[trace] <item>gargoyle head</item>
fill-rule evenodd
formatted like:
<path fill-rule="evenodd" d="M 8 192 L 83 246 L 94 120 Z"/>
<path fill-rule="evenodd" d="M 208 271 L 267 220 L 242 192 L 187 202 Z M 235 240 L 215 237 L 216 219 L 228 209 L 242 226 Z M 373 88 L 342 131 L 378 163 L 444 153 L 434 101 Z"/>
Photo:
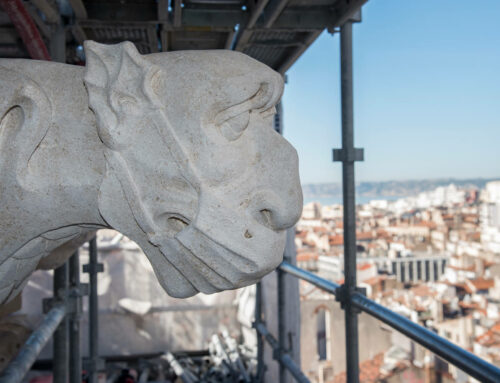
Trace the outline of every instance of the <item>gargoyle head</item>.
<path fill-rule="evenodd" d="M 286 229 L 294 225 L 300 215 L 302 203 L 297 154 L 293 147 L 272 129 L 275 107 L 283 92 L 283 80 L 277 72 L 243 54 L 229 51 L 193 51 L 162 53 L 141 56 L 130 42 L 113 45 L 102 45 L 91 41 L 84 43 L 87 62 L 85 79 L 90 105 L 96 116 L 98 134 L 105 146 L 107 169 L 100 191 L 99 206 L 101 214 L 108 224 L 137 242 L 149 258 L 162 285 L 171 296 L 186 297 L 201 292 L 210 293 L 252 284 L 276 267 L 282 260 Z"/>

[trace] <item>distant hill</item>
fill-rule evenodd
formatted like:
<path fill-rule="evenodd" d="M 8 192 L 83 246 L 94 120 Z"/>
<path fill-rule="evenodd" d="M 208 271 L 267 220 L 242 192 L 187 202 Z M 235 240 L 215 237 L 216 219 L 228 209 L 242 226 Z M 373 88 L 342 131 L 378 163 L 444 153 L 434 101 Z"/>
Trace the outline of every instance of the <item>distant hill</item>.
<path fill-rule="evenodd" d="M 488 181 L 500 180 L 500 177 L 485 179 L 486 178 L 463 179 L 448 178 L 421 180 L 388 181 L 374 182 L 360 182 L 356 184 L 357 196 L 376 198 L 387 197 L 399 197 L 416 195 L 421 192 L 433 190 L 441 186 L 446 186 L 452 183 L 459 187 L 482 189 Z M 323 183 L 319 184 L 306 184 L 302 185 L 305 200 L 306 199 L 332 197 L 341 197 L 342 193 L 342 185 L 339 183 Z"/>

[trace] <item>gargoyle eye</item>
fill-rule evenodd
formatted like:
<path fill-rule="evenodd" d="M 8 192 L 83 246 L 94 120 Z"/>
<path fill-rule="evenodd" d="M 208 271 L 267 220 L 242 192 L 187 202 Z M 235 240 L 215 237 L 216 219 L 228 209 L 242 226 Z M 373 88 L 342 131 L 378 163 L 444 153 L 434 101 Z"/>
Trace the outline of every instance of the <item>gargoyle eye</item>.
<path fill-rule="evenodd" d="M 240 137 L 249 124 L 250 115 L 250 111 L 246 111 L 226 120 L 220 125 L 220 129 L 221 133 L 226 139 L 230 141 L 234 141 Z"/>
<path fill-rule="evenodd" d="M 134 106 L 137 104 L 134 98 L 127 96 L 121 96 L 118 100 L 119 103 L 122 108 L 126 108 L 129 107 Z"/>
<path fill-rule="evenodd" d="M 115 110 L 129 114 L 137 114 L 139 108 L 137 104 L 137 100 L 133 97 L 122 92 L 114 91 L 111 98 L 111 102 Z"/>
<path fill-rule="evenodd" d="M 157 217 L 156 221 L 159 225 L 169 237 L 173 237 L 185 228 L 190 224 L 190 220 L 182 215 L 177 213 L 162 213 Z"/>

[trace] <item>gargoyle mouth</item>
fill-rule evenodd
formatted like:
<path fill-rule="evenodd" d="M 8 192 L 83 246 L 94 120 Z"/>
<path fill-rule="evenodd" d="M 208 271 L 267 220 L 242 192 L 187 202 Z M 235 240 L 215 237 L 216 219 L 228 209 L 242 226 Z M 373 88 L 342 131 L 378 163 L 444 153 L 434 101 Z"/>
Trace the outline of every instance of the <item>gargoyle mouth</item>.
<path fill-rule="evenodd" d="M 259 266 L 255 259 L 264 254 L 247 254 L 243 255 L 218 242 L 200 230 L 194 224 L 188 224 L 185 218 L 176 217 L 171 224 L 184 227 L 173 237 L 162 236 L 150 239 L 157 246 L 162 254 L 197 291 L 208 294 L 230 289 L 234 289 L 255 283 L 263 276 L 276 267 L 276 264 L 269 264 L 265 267 Z M 280 260 L 281 254 L 266 254 L 266 258 Z"/>

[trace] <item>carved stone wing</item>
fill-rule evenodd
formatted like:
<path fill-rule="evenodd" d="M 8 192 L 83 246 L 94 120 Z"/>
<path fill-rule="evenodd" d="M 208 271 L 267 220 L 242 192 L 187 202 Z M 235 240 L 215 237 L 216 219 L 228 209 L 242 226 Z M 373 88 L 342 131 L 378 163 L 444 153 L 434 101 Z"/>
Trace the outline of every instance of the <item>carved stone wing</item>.
<path fill-rule="evenodd" d="M 17 72 L 0 66 L 0 182 L 3 183 L 9 175 L 17 178 L 21 183 L 31 157 L 47 132 L 52 119 L 52 109 L 50 101 L 41 87 L 32 80 Z"/>

